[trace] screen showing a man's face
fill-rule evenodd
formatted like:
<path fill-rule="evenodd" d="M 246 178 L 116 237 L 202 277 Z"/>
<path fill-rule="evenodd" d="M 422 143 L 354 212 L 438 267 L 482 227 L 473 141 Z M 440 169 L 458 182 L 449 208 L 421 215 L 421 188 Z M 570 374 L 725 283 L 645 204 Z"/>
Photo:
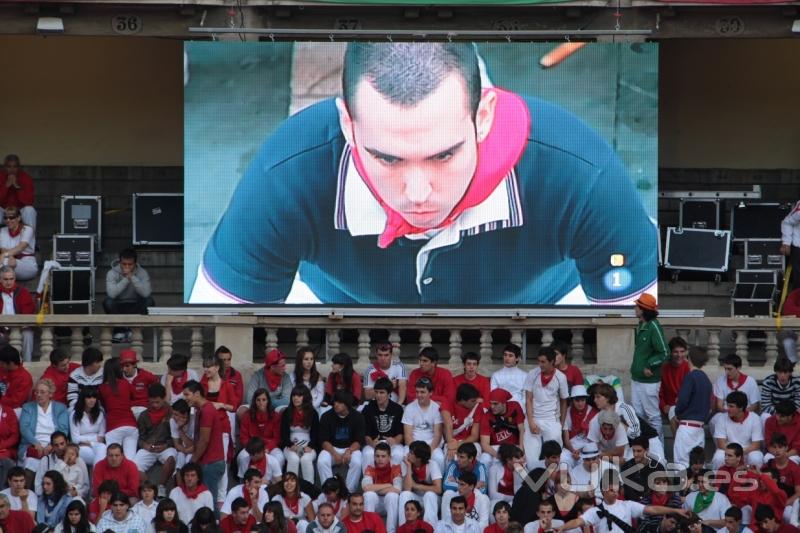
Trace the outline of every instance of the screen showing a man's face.
<path fill-rule="evenodd" d="M 203 304 L 296 304 L 424 307 L 585 306 L 631 305 L 642 293 L 656 294 L 658 251 L 658 44 L 591 43 L 549 68 L 538 68 L 540 58 L 563 51 L 562 43 L 281 43 L 186 42 L 188 72 L 185 88 L 185 302 Z"/>

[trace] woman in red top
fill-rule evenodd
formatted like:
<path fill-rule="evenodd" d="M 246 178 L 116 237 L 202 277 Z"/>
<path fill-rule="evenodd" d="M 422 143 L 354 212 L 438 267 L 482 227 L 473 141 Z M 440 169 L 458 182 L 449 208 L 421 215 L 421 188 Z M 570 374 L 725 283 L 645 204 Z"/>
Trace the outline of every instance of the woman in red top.
<path fill-rule="evenodd" d="M 133 399 L 133 388 L 123 375 L 120 363 L 118 358 L 110 358 L 105 363 L 103 373 L 103 382 L 99 388 L 100 400 L 105 410 L 106 420 L 106 432 L 105 437 L 106 445 L 117 443 L 123 447 L 125 457 L 132 461 L 136 454 L 139 436 L 136 420 L 132 413 Z"/>
<path fill-rule="evenodd" d="M 404 504 L 404 510 L 405 522 L 397 528 L 397 533 L 415 533 L 416 530 L 421 529 L 425 530 L 428 533 L 433 533 L 433 527 L 422 519 L 422 506 L 417 500 L 410 500 Z"/>
<path fill-rule="evenodd" d="M 235 392 L 232 385 L 221 377 L 220 370 L 223 366 L 221 359 L 216 355 L 203 357 L 204 373 L 200 381 L 204 391 L 206 399 L 217 409 L 223 440 L 223 448 L 226 458 L 226 462 L 231 460 L 233 456 L 231 437 L 235 423 Z M 226 494 L 227 480 L 227 468 L 226 468 L 219 484 L 217 495 L 213 495 L 217 502 L 224 502 Z"/>
<path fill-rule="evenodd" d="M 268 460 L 270 464 L 270 472 L 281 472 L 284 461 L 284 455 L 279 445 L 280 437 L 280 415 L 276 414 L 272 407 L 268 391 L 265 387 L 255 390 L 251 404 L 247 412 L 240 420 L 239 432 L 241 451 L 237 459 L 239 478 L 244 478 L 244 472 L 249 468 L 250 456 L 245 448 L 252 437 L 260 437 L 264 442 Z"/>
<path fill-rule="evenodd" d="M 331 370 L 327 378 L 325 385 L 325 394 L 322 406 L 327 406 L 332 405 L 332 400 L 334 393 L 338 390 L 345 390 L 351 393 L 354 398 L 354 406 L 358 405 L 361 401 L 362 393 L 362 380 L 360 375 L 354 371 L 351 357 L 345 353 L 338 353 L 331 358 Z"/>

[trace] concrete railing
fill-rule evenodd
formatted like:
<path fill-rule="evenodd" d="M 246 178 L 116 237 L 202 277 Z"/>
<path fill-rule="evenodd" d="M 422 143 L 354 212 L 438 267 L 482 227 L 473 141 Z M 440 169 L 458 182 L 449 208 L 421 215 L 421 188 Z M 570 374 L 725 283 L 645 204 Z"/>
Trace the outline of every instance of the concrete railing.
<path fill-rule="evenodd" d="M 152 316 L 130 315 L 48 315 L 41 324 L 36 324 L 34 316 L 2 316 L 2 325 L 10 327 L 10 343 L 21 348 L 23 327 L 37 327 L 39 331 L 34 357 L 40 361 L 27 364 L 33 374 L 38 375 L 47 365 L 48 356 L 56 345 L 57 332 L 67 331 L 69 336 L 60 340 L 77 360 L 84 347 L 83 328 L 88 327 L 100 337 L 93 340 L 106 357 L 115 354 L 111 336 L 115 327 L 131 328 L 133 335 L 130 347 L 144 356 L 144 366 L 161 374 L 180 338 L 181 350 L 192 357 L 192 366 L 199 367 L 201 356 L 221 344 L 228 346 L 234 354 L 233 365 L 248 375 L 257 366 L 254 359 L 254 330 L 265 328 L 265 350 L 281 346 L 289 353 L 294 346 L 309 345 L 310 331 L 325 336 L 320 363 L 326 363 L 332 354 L 346 350 L 356 358 L 356 369 L 363 369 L 368 365 L 373 337 L 387 335 L 397 355 L 405 360 L 414 360 L 419 349 L 436 344 L 443 356 L 442 363 L 454 369 L 460 368 L 462 352 L 472 349 L 481 352 L 483 372 L 488 373 L 499 367 L 502 346 L 508 339 L 534 355 L 539 346 L 551 343 L 555 332 L 570 339 L 573 360 L 587 374 L 615 374 L 627 382 L 636 320 L 628 318 L 529 318 L 514 319 L 509 317 L 469 318 L 436 316 L 428 318 L 307 316 Z M 744 371 L 760 380 L 772 371 L 772 365 L 783 350 L 780 340 L 788 331 L 800 330 L 800 319 L 784 319 L 780 332 L 773 319 L 709 318 L 665 318 L 660 320 L 668 337 L 681 336 L 691 344 L 707 347 L 711 359 L 706 371 L 713 377 L 721 372 L 717 362 L 719 356 L 734 352 L 745 360 Z M 465 336 L 478 339 L 476 345 L 463 342 Z M 344 337 L 357 339 L 353 344 L 343 342 Z M 287 339 L 287 330 L 295 334 Z M 152 348 L 145 339 L 153 339 Z M 444 344 L 433 339 L 447 339 Z"/>

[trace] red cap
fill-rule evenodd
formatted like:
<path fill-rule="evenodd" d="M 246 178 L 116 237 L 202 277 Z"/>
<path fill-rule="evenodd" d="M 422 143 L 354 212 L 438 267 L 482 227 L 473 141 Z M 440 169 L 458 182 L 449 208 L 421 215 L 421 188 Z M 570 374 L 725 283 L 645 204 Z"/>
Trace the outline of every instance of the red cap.
<path fill-rule="evenodd" d="M 138 362 L 138 356 L 137 352 L 131 349 L 125 349 L 120 352 L 119 359 L 121 364 L 128 363 L 134 363 Z"/>
<path fill-rule="evenodd" d="M 647 293 L 643 293 L 634 303 L 641 308 L 646 310 L 655 311 L 658 309 L 657 303 L 655 297 Z"/>
<path fill-rule="evenodd" d="M 498 388 L 491 391 L 489 396 L 489 400 L 495 402 L 499 402 L 503 403 L 507 402 L 511 400 L 512 396 L 506 389 Z"/>
<path fill-rule="evenodd" d="M 272 349 L 267 355 L 265 361 L 265 366 L 270 367 L 277 363 L 281 360 L 285 359 L 285 355 L 280 350 L 276 349 Z"/>

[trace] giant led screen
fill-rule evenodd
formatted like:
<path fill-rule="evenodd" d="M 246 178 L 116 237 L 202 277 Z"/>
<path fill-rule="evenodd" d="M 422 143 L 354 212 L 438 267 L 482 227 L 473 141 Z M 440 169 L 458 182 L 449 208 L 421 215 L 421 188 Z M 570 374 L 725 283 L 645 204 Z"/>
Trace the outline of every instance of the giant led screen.
<path fill-rule="evenodd" d="M 291 304 L 488 307 L 558 305 L 625 305 L 644 291 L 655 293 L 657 272 L 657 148 L 658 58 L 657 44 L 589 44 L 581 48 L 557 43 L 386 43 L 187 42 L 185 46 L 185 301 L 204 304 Z"/>

